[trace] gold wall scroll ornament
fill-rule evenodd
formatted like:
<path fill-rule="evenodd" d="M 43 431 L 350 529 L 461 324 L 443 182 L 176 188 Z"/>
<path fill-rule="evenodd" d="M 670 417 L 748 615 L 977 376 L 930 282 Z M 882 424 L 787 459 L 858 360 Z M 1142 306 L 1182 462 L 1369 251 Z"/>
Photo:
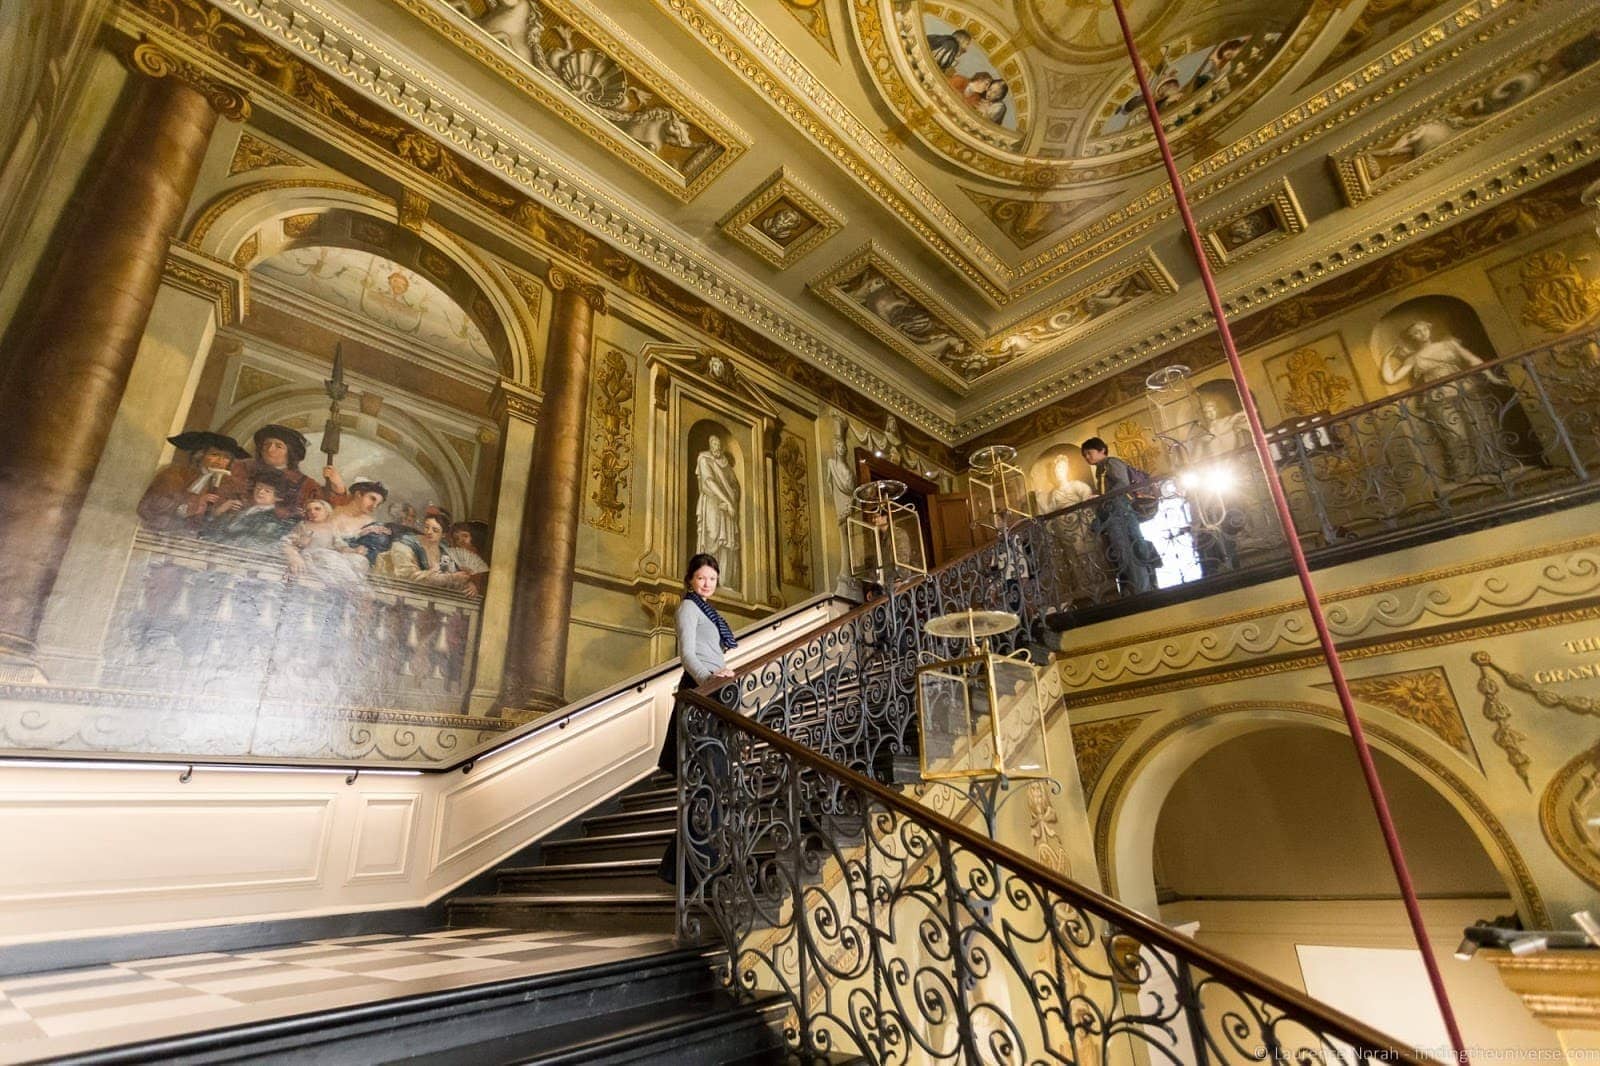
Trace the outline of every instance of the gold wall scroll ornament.
<path fill-rule="evenodd" d="M 1083 791 L 1086 800 L 1091 798 L 1103 772 L 1113 757 L 1132 733 L 1136 731 L 1144 719 L 1144 714 L 1084 723 L 1074 723 L 1071 727 L 1071 736 Z"/>
<path fill-rule="evenodd" d="M 808 588 L 811 584 L 812 553 L 809 475 L 805 444 L 798 436 L 785 431 L 776 454 L 780 511 L 781 555 L 781 574 L 783 583 Z"/>
<path fill-rule="evenodd" d="M 254 261 L 259 253 L 260 244 L 259 233 L 251 233 L 236 249 L 232 258 L 232 263 L 236 266 L 247 270 Z"/>
<path fill-rule="evenodd" d="M 652 631 L 666 630 L 672 628 L 671 617 L 682 597 L 680 592 L 648 588 L 635 590 L 636 601 L 648 619 Z"/>
<path fill-rule="evenodd" d="M 1567 333 L 1583 327 L 1600 315 L 1600 280 L 1589 280 L 1578 267 L 1588 261 L 1587 257 L 1574 260 L 1561 251 L 1546 251 L 1527 256 L 1520 265 L 1518 283 L 1527 301 L 1520 314 L 1524 323 L 1552 333 Z"/>
<path fill-rule="evenodd" d="M 1560 860 L 1591 886 L 1600 888 L 1600 743 L 1581 753 L 1558 769 L 1541 795 L 1539 810 L 1540 825 L 1547 841 Z"/>
<path fill-rule="evenodd" d="M 1475 759 L 1471 741 L 1459 706 L 1444 670 L 1438 666 L 1422 669 L 1349 679 L 1350 691 L 1357 699 L 1394 714 L 1427 730 L 1464 755 Z M 1316 688 L 1331 691 L 1331 684 L 1321 683 Z"/>
<path fill-rule="evenodd" d="M 636 373 L 631 357 L 609 345 L 598 360 L 590 394 L 589 479 L 593 486 L 588 498 L 594 506 L 586 511 L 585 521 L 593 527 L 624 535 L 628 528 L 633 441 L 633 416 Z"/>
<path fill-rule="evenodd" d="M 1310 346 L 1294 350 L 1285 357 L 1283 373 L 1278 377 L 1284 387 L 1280 398 L 1286 414 L 1305 416 L 1321 413 L 1333 413 L 1344 409 L 1346 398 L 1354 387 L 1350 379 L 1329 369 L 1337 366 L 1337 360 Z"/>
<path fill-rule="evenodd" d="M 233 121 L 242 122 L 248 120 L 251 114 L 250 101 L 242 90 L 216 79 L 192 63 L 174 56 L 146 38 L 134 45 L 129 58 L 129 66 L 136 72 L 156 79 L 169 78 L 183 83 L 201 94 L 218 114 Z"/>
<path fill-rule="evenodd" d="M 1133 466 L 1148 472 L 1162 464 L 1162 451 L 1155 441 L 1148 427 L 1136 420 L 1126 419 L 1116 424 L 1112 436 L 1112 451 Z"/>
<path fill-rule="evenodd" d="M 254 170 L 270 167 L 308 167 L 309 163 L 288 151 L 246 132 L 241 137 L 229 164 L 228 175 L 232 176 Z"/>
<path fill-rule="evenodd" d="M 1064 876 L 1070 877 L 1072 873 L 1070 855 L 1058 829 L 1059 818 L 1053 802 L 1053 793 L 1044 781 L 1035 780 L 1028 785 L 1027 798 L 1030 832 L 1036 856 L 1042 865 Z"/>

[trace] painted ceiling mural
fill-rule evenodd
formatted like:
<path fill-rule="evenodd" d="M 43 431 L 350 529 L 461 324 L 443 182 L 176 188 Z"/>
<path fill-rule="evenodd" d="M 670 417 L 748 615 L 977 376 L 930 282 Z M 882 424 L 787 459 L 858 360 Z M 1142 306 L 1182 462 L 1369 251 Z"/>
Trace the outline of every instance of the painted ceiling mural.
<path fill-rule="evenodd" d="M 905 410 L 936 411 L 959 437 L 1120 368 L 1200 329 L 1197 266 L 1183 244 L 1148 118 L 1110 0 L 671 0 L 621 6 L 589 0 L 395 0 L 395 4 L 528 98 L 529 143 L 549 145 L 552 159 L 621 193 L 609 209 L 670 231 L 684 252 L 661 261 L 674 274 L 700 255 L 757 303 L 805 324 L 845 362 L 862 361 L 888 390 L 905 389 Z M 1422 193 L 1431 165 L 1517 126 L 1530 137 L 1541 103 L 1594 82 L 1581 16 L 1562 0 L 1125 0 L 1161 117 L 1189 183 L 1208 263 L 1256 301 L 1277 299 L 1304 282 L 1293 261 L 1330 254 L 1312 243 L 1349 226 L 1317 226 L 1317 218 L 1373 203 L 1371 226 L 1390 226 L 1389 206 Z M 458 101 L 514 99 L 480 83 L 439 83 Z M 720 301 L 719 282 L 699 291 Z"/>
<path fill-rule="evenodd" d="M 496 358 L 480 328 L 447 293 L 418 273 L 375 254 L 353 249 L 317 245 L 291 248 L 262 261 L 254 268 L 261 276 L 358 315 L 385 329 L 479 365 L 496 366 Z"/>

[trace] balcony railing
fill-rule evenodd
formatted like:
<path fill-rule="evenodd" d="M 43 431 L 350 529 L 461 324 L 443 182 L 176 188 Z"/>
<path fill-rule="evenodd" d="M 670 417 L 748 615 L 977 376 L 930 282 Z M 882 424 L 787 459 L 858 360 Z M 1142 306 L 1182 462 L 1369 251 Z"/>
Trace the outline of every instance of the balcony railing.
<path fill-rule="evenodd" d="M 1302 544 L 1313 563 L 1380 547 L 1391 537 L 1439 535 L 1521 507 L 1533 507 L 1600 484 L 1600 332 L 1569 336 L 1537 349 L 1435 379 L 1417 388 L 1334 415 L 1307 417 L 1273 429 L 1268 441 Z M 1253 448 L 1185 460 L 1181 443 L 1174 450 L 1174 472 L 1137 489 L 1095 498 L 1022 524 L 1012 532 L 1028 561 L 1035 609 L 1062 626 L 1114 601 L 1227 575 L 1265 575 L 1288 561 L 1282 531 L 1271 503 L 1262 466 Z"/>
<path fill-rule="evenodd" d="M 683 693 L 678 741 L 681 803 L 680 933 L 727 947 L 726 981 L 740 995 L 782 994 L 790 1003 L 785 1033 L 792 1054 L 805 1063 L 861 1058 L 874 1063 L 1059 1063 L 1086 1066 L 1117 1062 L 1220 1064 L 1428 1062 L 1423 1056 L 1080 885 L 698 693 Z"/>

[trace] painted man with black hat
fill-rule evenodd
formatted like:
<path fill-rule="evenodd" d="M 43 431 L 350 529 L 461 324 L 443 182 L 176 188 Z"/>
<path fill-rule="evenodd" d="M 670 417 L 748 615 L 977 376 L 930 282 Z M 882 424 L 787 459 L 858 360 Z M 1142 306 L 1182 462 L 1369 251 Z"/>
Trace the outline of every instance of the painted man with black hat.
<path fill-rule="evenodd" d="M 303 514 L 305 504 L 316 497 L 324 498 L 335 504 L 342 502 L 343 494 L 336 472 L 330 467 L 325 470 L 330 480 L 327 492 L 312 478 L 300 471 L 299 464 L 306 458 L 308 446 L 305 436 L 295 429 L 279 424 L 267 424 L 257 430 L 253 436 L 254 456 L 233 462 L 230 477 L 223 487 L 224 499 L 247 499 L 252 479 L 257 473 L 269 469 L 280 472 L 287 487 L 279 505 L 280 517 L 299 519 Z"/>
<path fill-rule="evenodd" d="M 229 478 L 234 462 L 246 459 L 248 453 L 230 436 L 208 431 L 190 430 L 167 439 L 178 451 L 173 461 L 156 473 L 136 508 L 145 527 L 164 532 L 196 532 L 212 507 L 222 499 L 222 485 Z"/>

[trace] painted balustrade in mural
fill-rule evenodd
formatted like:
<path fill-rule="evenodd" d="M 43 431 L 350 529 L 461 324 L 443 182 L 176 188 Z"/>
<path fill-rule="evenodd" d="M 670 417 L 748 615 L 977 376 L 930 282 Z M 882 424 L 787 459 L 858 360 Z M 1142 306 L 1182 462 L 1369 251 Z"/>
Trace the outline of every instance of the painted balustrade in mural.
<path fill-rule="evenodd" d="M 782 735 L 696 694 L 684 694 L 678 743 L 685 846 L 680 847 L 680 932 L 728 949 L 725 980 L 737 996 L 781 995 L 789 1004 L 784 1036 L 799 1061 L 837 1061 L 839 1056 L 879 1063 L 1203 1063 L 1424 1061 L 1419 1054 L 1272 981 L 1213 955 L 1193 942 Z"/>

